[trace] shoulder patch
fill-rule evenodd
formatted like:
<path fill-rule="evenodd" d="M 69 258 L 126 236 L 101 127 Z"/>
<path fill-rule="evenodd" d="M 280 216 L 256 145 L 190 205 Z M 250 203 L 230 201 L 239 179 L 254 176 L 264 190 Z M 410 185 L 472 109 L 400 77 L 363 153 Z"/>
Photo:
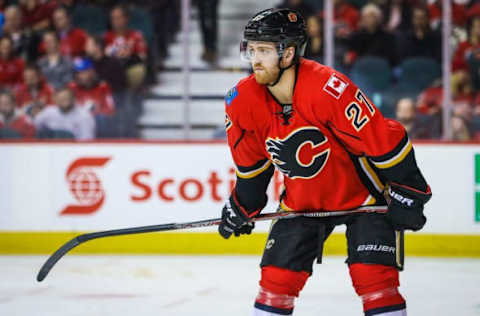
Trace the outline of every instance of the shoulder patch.
<path fill-rule="evenodd" d="M 325 91 L 337 99 L 339 99 L 349 84 L 343 80 L 338 76 L 334 73 L 333 73 L 323 88 L 324 92 Z"/>
<path fill-rule="evenodd" d="M 238 95 L 238 91 L 236 86 L 229 90 L 225 97 L 225 101 L 228 107 L 231 103 Z"/>

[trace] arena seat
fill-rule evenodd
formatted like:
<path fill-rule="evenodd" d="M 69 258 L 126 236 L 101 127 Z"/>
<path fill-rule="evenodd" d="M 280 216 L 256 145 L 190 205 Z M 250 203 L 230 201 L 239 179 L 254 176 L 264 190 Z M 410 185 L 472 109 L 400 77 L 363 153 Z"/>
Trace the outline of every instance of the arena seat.
<path fill-rule="evenodd" d="M 357 59 L 353 66 L 350 74 L 352 79 L 363 91 L 369 95 L 373 93 L 385 90 L 390 85 L 392 76 L 392 71 L 386 59 L 374 56 L 366 56 Z"/>

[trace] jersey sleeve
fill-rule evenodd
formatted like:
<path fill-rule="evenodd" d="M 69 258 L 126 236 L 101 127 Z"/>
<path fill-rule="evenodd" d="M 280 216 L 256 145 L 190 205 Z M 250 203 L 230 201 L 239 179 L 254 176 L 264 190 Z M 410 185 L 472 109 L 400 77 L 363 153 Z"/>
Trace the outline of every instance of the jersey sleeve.
<path fill-rule="evenodd" d="M 333 73 L 323 87 L 322 98 L 326 100 L 324 104 L 328 104 L 327 125 L 348 151 L 355 155 L 367 157 L 373 165 L 378 173 L 387 180 L 407 185 L 425 192 L 428 186 L 417 165 L 412 144 L 408 137 L 407 133 L 401 124 L 393 120 L 384 117 L 369 98 L 352 82 L 345 76 Z"/>
<path fill-rule="evenodd" d="M 241 99 L 235 100 L 238 94 L 236 87 L 229 91 L 225 99 L 225 125 L 228 145 L 234 162 L 236 167 L 236 184 L 233 192 L 241 206 L 251 213 L 257 212 L 263 208 L 267 202 L 266 190 L 274 171 L 274 168 L 271 162 L 267 157 L 260 143 L 256 137 L 256 132 L 252 127 L 248 112 Z"/>

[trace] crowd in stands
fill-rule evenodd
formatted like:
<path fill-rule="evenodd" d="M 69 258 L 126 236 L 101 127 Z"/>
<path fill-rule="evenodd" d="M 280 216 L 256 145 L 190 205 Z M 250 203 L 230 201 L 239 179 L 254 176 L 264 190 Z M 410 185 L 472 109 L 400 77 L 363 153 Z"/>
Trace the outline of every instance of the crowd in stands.
<path fill-rule="evenodd" d="M 0 0 L 0 138 L 69 138 L 86 140 L 101 137 L 137 137 L 136 121 L 142 110 L 142 98 L 147 88 L 155 82 L 156 63 L 166 56 L 166 45 L 171 42 L 178 27 L 179 5 L 177 1 L 157 0 L 126 1 L 48 0 Z M 166 17 L 162 22 L 155 17 Z M 173 23 L 167 25 L 165 20 Z"/>
<path fill-rule="evenodd" d="M 385 116 L 395 118 L 402 122 L 414 139 L 441 139 L 443 134 L 442 117 L 443 88 L 442 83 L 442 0 L 334 0 L 334 56 L 335 68 L 350 76 L 370 97 Z M 452 116 L 450 124 L 454 140 L 465 141 L 480 141 L 480 0 L 452 0 L 452 35 L 449 42 L 453 56 L 451 61 L 452 77 L 451 83 L 452 99 Z M 299 10 L 307 20 L 307 30 L 309 37 L 306 49 L 306 57 L 324 62 L 323 20 L 324 16 L 323 1 L 305 0 L 285 0 L 277 6 Z"/>

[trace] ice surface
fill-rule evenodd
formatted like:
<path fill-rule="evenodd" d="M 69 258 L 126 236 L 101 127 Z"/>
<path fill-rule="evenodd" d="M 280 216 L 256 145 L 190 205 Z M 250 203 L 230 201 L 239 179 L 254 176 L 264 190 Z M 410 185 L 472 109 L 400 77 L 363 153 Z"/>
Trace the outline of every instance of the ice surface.
<path fill-rule="evenodd" d="M 198 315 L 225 316 L 250 315 L 259 277 L 258 257 L 212 256 L 81 256 L 67 255 L 52 270 L 44 282 L 38 284 L 34 278 L 46 256 L 0 256 L 0 316 L 125 316 L 157 316 L 161 315 L 182 316 Z M 447 315 L 463 316 L 480 315 L 480 260 L 449 258 L 410 258 L 406 258 L 406 271 L 402 272 L 400 290 L 407 300 L 409 315 Z M 360 299 L 354 293 L 343 257 L 324 257 L 324 264 L 314 266 L 314 274 L 307 284 L 296 304 L 295 315 L 362 315 Z"/>

